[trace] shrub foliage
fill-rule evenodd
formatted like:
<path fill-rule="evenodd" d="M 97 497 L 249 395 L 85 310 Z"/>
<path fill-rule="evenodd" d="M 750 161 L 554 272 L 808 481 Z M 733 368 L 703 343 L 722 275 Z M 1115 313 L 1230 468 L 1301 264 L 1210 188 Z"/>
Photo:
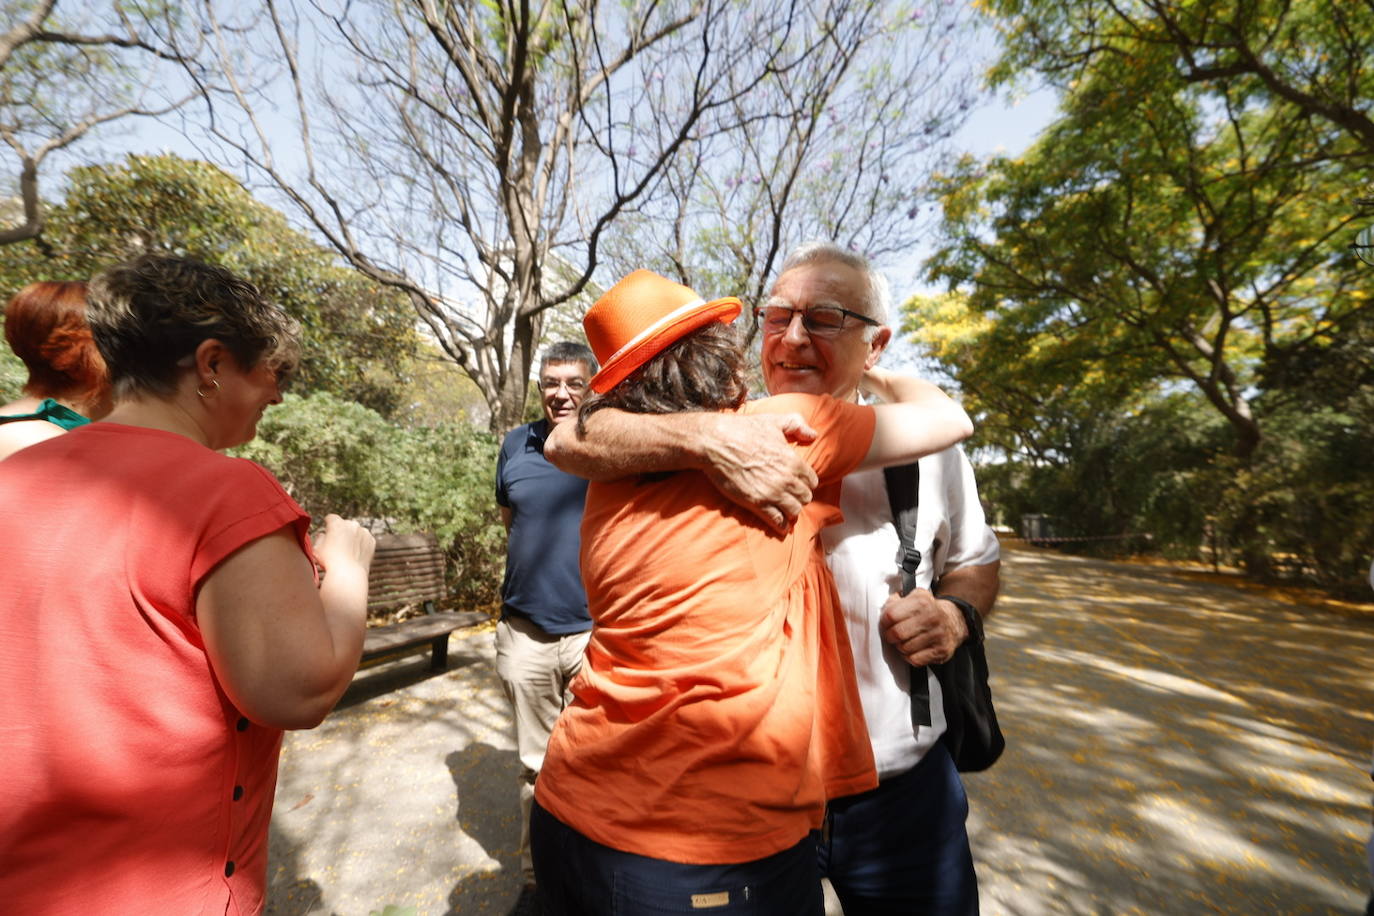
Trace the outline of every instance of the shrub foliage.
<path fill-rule="evenodd" d="M 236 452 L 271 469 L 295 499 L 319 522 L 327 512 L 372 521 L 381 529 L 399 532 L 434 531 L 446 551 L 453 603 L 471 609 L 497 608 L 504 561 L 504 532 L 494 498 L 495 466 L 499 444 L 492 435 L 463 422 L 433 426 L 405 427 L 389 422 L 374 410 L 319 390 L 306 396 L 287 395 L 283 404 L 269 409 L 259 424 L 257 438 Z"/>

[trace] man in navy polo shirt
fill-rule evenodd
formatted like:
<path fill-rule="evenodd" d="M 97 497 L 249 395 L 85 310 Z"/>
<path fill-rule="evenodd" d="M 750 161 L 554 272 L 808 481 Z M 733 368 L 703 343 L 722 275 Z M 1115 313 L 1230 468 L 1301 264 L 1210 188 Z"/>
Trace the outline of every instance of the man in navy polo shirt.
<path fill-rule="evenodd" d="M 580 528 L 588 481 L 557 469 L 543 457 L 544 440 L 556 424 L 572 420 L 598 365 L 589 347 L 575 342 L 557 342 L 546 349 L 538 373 L 545 419 L 517 427 L 505 437 L 498 460 L 495 495 L 509 536 L 501 618 L 496 630 L 497 671 L 513 709 L 518 754 L 521 764 L 520 786 L 522 817 L 520 853 L 525 885 L 513 913 L 537 912 L 529 847 L 529 820 L 535 780 L 542 764 L 548 740 L 558 716 L 570 700 L 569 683 L 579 671 L 592 626 L 579 570 Z"/>

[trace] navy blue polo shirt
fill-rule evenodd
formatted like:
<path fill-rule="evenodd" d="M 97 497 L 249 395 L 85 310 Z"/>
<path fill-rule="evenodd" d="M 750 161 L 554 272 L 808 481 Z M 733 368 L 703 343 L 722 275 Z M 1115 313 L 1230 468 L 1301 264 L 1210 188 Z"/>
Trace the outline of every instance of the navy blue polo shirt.
<path fill-rule="evenodd" d="M 506 570 L 502 588 L 503 614 L 522 614 L 550 635 L 563 635 L 592 629 L 580 573 L 580 530 L 588 481 L 557 469 L 544 458 L 543 445 L 550 425 L 545 419 L 513 429 L 502 442 L 496 477 L 496 497 L 498 504 L 511 510 Z"/>

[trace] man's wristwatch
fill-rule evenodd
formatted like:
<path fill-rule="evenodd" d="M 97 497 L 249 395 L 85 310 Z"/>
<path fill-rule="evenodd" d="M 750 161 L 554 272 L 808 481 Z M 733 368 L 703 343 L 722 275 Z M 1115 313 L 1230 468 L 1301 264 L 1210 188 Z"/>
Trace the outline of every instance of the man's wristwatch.
<path fill-rule="evenodd" d="M 949 601 L 959 608 L 965 620 L 968 632 L 968 641 L 978 644 L 984 642 L 984 633 L 980 615 L 976 607 L 969 602 L 957 596 L 945 594 L 938 594 L 934 596 L 938 600 Z"/>

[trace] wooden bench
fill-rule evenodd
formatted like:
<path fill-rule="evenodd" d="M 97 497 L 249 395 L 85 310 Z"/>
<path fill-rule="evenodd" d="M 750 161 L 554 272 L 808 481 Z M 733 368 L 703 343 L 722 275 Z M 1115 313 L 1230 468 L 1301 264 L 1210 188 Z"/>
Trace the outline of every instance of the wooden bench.
<path fill-rule="evenodd" d="M 431 670 L 445 670 L 448 665 L 448 638 L 453 631 L 487 622 L 491 618 L 483 612 L 436 612 L 434 603 L 445 598 L 444 556 L 434 534 L 379 535 L 369 577 L 369 614 L 410 604 L 423 604 L 425 615 L 382 626 L 367 628 L 362 659 L 363 664 L 411 653 L 427 646 L 431 649 Z"/>

